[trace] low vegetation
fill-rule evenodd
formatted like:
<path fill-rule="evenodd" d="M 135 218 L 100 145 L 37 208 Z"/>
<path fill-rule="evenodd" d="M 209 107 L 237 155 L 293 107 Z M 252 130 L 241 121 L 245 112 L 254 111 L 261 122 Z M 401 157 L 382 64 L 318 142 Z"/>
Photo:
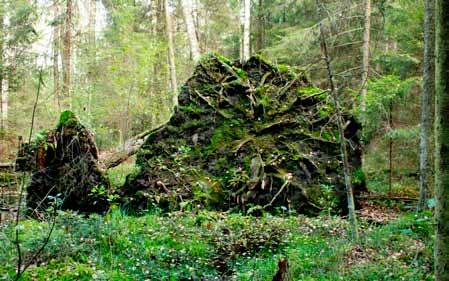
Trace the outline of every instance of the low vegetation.
<path fill-rule="evenodd" d="M 347 223 L 343 218 L 324 215 L 312 218 L 304 216 L 274 216 L 266 214 L 260 217 L 245 216 L 238 214 L 211 212 L 177 212 L 161 214 L 155 210 L 141 217 L 130 216 L 118 208 L 112 208 L 105 216 L 93 215 L 86 217 L 70 212 L 60 212 L 57 219 L 57 226 L 46 248 L 21 280 L 271 280 L 276 272 L 279 259 L 286 258 L 289 263 L 290 275 L 297 280 L 433 280 L 432 269 L 432 217 L 430 213 L 416 215 L 406 212 L 393 220 L 375 221 L 366 216 L 361 222 L 362 241 L 356 245 L 347 238 Z M 0 280 L 7 280 L 15 275 L 16 255 L 13 239 L 14 226 L 2 226 L 0 233 Z M 21 239 L 26 256 L 41 245 L 48 230 L 48 224 L 28 219 L 20 225 L 23 235 Z M 382 217 L 382 213 L 375 216 Z"/>

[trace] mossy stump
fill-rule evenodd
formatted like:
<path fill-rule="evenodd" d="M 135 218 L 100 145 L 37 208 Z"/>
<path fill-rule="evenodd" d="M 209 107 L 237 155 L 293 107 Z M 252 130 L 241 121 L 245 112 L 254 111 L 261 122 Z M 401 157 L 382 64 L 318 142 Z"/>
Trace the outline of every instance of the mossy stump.
<path fill-rule="evenodd" d="M 98 160 L 98 152 L 92 133 L 83 125 L 71 111 L 63 111 L 56 129 L 46 132 L 40 133 L 32 143 L 23 145 L 16 165 L 22 170 L 32 171 L 31 181 L 27 187 L 27 206 L 30 214 L 36 215 L 45 210 L 52 204 L 57 203 L 59 208 L 74 210 L 87 213 L 94 212 L 103 212 L 107 210 L 109 205 L 104 194 L 109 188 L 110 184 L 102 169 Z"/>

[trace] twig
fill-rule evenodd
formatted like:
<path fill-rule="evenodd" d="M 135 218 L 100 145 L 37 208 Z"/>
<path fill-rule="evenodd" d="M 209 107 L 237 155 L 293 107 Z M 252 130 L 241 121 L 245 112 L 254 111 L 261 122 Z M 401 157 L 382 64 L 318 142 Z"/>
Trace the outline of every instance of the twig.
<path fill-rule="evenodd" d="M 285 181 L 284 183 L 279 190 L 273 197 L 269 203 L 263 206 L 264 209 L 272 205 L 273 203 L 282 192 L 286 186 L 290 183 L 290 180 L 291 176 L 287 176 Z"/>
<path fill-rule="evenodd" d="M 15 241 L 16 249 L 18 257 L 17 266 L 17 270 L 15 280 L 19 280 L 23 273 L 22 266 L 22 255 L 20 243 L 20 233 L 19 228 L 20 218 L 20 214 L 24 189 L 25 178 L 25 174 L 22 173 L 17 209 L 15 220 Z M 36 97 L 33 107 L 33 111 L 31 121 L 31 125 L 28 143 L 31 143 L 31 140 L 34 126 L 35 116 L 36 111 L 41 89 L 43 82 L 42 76 L 43 70 L 43 66 L 41 66 L 39 73 L 38 85 Z M 42 246 L 45 247 L 46 243 Z M 19 150 L 20 148 L 20 142 L 19 144 Z"/>

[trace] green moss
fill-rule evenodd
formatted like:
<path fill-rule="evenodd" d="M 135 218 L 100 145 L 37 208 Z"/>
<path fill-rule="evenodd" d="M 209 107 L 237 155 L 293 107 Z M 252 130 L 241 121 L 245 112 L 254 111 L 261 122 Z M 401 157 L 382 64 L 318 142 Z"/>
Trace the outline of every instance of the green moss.
<path fill-rule="evenodd" d="M 319 116 L 322 117 L 326 117 L 331 116 L 334 112 L 333 106 L 332 106 L 328 104 L 321 106 L 319 109 Z"/>
<path fill-rule="evenodd" d="M 188 113 L 200 114 L 204 113 L 204 109 L 196 104 L 194 103 L 189 103 L 189 104 L 185 106 L 179 105 L 178 108 L 182 111 Z"/>
<path fill-rule="evenodd" d="M 310 87 L 301 87 L 297 89 L 297 92 L 298 96 L 302 96 L 306 97 L 315 96 L 321 99 L 325 99 L 327 95 L 326 92 L 319 88 L 312 86 L 308 86 Z"/>
<path fill-rule="evenodd" d="M 188 129 L 201 127 L 207 125 L 207 121 L 206 120 L 198 119 L 192 119 L 182 124 L 181 129 L 182 130 L 186 130 Z"/>
<path fill-rule="evenodd" d="M 57 128 L 59 128 L 63 126 L 75 126 L 79 124 L 79 121 L 75 114 L 71 111 L 67 110 L 61 113 L 58 125 L 57 124 Z"/>
<path fill-rule="evenodd" d="M 233 141 L 241 139 L 247 135 L 248 133 L 243 126 L 243 121 L 239 119 L 232 119 L 224 123 L 220 127 L 216 128 L 212 136 L 209 148 L 208 149 L 209 151 L 213 151 L 217 149 L 221 149 L 222 150 L 231 145 Z"/>
<path fill-rule="evenodd" d="M 277 71 L 278 69 L 279 73 L 286 75 L 291 79 L 295 78 L 297 75 L 297 74 L 291 66 L 284 64 L 278 64 L 277 67 Z"/>
<path fill-rule="evenodd" d="M 39 131 L 38 131 L 34 137 L 34 142 L 36 145 L 40 145 L 41 144 L 47 140 L 47 138 L 49 131 L 47 129 L 43 129 Z"/>
<path fill-rule="evenodd" d="M 248 79 L 248 75 L 247 72 L 242 69 L 237 67 L 233 67 L 234 70 L 239 77 L 239 78 L 244 79 Z"/>
<path fill-rule="evenodd" d="M 230 65 L 232 64 L 232 61 L 224 56 L 217 54 L 214 55 L 219 59 L 217 60 L 219 60 L 223 63 Z"/>

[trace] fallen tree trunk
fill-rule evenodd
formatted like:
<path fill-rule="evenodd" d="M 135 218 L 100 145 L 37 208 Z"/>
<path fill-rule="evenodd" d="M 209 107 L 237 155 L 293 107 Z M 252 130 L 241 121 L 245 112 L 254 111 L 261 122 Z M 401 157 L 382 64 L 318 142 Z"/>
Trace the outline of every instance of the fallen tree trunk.
<path fill-rule="evenodd" d="M 120 147 L 116 152 L 104 159 L 100 159 L 105 170 L 107 170 L 118 166 L 129 159 L 129 158 L 137 153 L 141 147 L 146 141 L 149 135 L 153 133 L 158 131 L 161 127 L 156 128 L 148 130 L 141 133 L 126 141 L 125 145 Z"/>

